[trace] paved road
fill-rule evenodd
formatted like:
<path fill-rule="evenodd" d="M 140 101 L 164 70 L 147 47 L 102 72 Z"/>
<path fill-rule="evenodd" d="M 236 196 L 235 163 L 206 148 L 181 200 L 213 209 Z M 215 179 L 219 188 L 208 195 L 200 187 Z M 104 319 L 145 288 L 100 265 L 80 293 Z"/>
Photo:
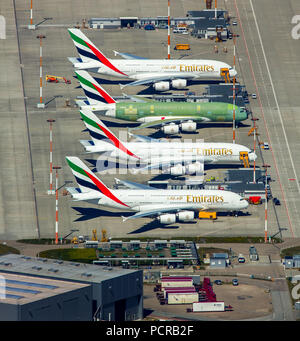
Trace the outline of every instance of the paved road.
<path fill-rule="evenodd" d="M 237 41 L 239 60 L 248 91 L 257 93 L 257 100 L 252 100 L 251 105 L 254 115 L 259 118 L 259 131 L 262 141 L 268 141 L 271 146 L 270 151 L 264 153 L 264 162 L 271 165 L 270 172 L 276 181 L 272 186 L 273 195 L 280 198 L 283 204 L 277 211 L 280 226 L 287 229 L 282 235 L 292 237 L 299 237 L 300 233 L 299 228 L 300 187 L 299 182 L 300 145 L 298 135 L 300 120 L 299 116 L 300 100 L 298 88 L 300 77 L 299 69 L 300 63 L 299 58 L 300 46 L 291 36 L 291 18 L 300 11 L 299 2 L 295 0 L 288 0 L 283 2 L 278 0 L 271 1 L 245 0 L 238 1 L 234 0 L 228 2 L 230 8 L 239 22 L 238 32 L 240 36 Z"/>
<path fill-rule="evenodd" d="M 27 114 L 24 99 L 22 74 L 15 17 L 14 5 L 14 1 L 6 1 L 1 4 L 1 14 L 6 18 L 6 40 L 0 40 L 0 110 L 0 220 L 0 239 L 12 239 L 34 237 L 38 237 L 38 228 L 35 208 L 34 185 L 34 181 L 31 161 L 30 138 L 28 134 Z"/>

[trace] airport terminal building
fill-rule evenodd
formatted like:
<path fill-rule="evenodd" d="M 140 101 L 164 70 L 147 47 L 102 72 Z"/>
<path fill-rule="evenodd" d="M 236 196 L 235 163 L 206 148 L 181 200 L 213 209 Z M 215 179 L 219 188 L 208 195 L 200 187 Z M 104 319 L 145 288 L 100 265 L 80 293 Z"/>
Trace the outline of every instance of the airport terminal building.
<path fill-rule="evenodd" d="M 100 320 L 111 321 L 131 321 L 143 318 L 143 271 L 108 267 L 40 258 L 36 258 L 12 254 L 0 256 L 0 320 L 5 321 L 94 321 Z"/>

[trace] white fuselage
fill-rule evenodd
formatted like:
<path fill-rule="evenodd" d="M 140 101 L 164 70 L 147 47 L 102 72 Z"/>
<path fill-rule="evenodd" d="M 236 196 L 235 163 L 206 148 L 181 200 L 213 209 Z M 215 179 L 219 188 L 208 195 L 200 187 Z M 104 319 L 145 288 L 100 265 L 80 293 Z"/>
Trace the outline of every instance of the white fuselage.
<path fill-rule="evenodd" d="M 203 78 L 208 79 L 216 79 L 221 78 L 221 69 L 224 68 L 228 69 L 230 77 L 236 76 L 236 71 L 229 65 L 223 62 L 212 60 L 183 60 L 143 59 L 109 59 L 110 63 L 120 72 L 118 72 L 105 65 L 100 62 L 94 61 L 83 63 L 75 63 L 74 65 L 75 69 L 82 70 L 89 70 L 100 74 L 123 78 L 128 78 L 138 80 L 161 77 L 170 76 L 170 79 L 199 79 Z"/>
<path fill-rule="evenodd" d="M 204 163 L 227 162 L 240 162 L 240 152 L 248 152 L 250 162 L 256 160 L 256 155 L 247 147 L 242 145 L 229 143 L 213 143 L 169 142 L 131 142 L 123 143 L 125 149 L 122 150 L 113 144 L 104 142 L 99 142 L 94 145 L 85 145 L 85 150 L 90 153 L 105 152 L 109 153 L 113 157 L 135 161 L 138 159 L 149 164 L 161 161 L 165 162 L 180 159 L 188 161 L 203 161 Z M 134 154 L 135 156 L 130 155 L 127 150 Z"/>
<path fill-rule="evenodd" d="M 92 190 L 84 193 L 72 194 L 73 199 L 86 201 L 103 206 L 140 212 L 144 211 L 153 210 L 157 211 L 157 215 L 162 208 L 174 208 L 174 210 L 191 210 L 195 211 L 199 210 L 218 211 L 237 211 L 248 208 L 249 203 L 236 193 L 223 190 L 147 190 L 121 189 L 119 190 L 111 190 L 111 193 L 118 198 L 121 203 L 115 201 L 97 191 Z"/>

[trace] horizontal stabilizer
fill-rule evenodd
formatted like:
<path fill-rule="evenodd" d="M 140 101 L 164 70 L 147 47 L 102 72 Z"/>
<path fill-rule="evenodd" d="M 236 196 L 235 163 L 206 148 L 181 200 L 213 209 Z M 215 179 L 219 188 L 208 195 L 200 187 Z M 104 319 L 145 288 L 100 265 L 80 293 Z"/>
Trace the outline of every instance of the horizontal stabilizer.
<path fill-rule="evenodd" d="M 130 60 L 135 59 L 135 60 L 138 59 L 149 59 L 144 57 L 134 55 L 132 54 L 126 53 L 122 53 L 117 51 L 113 51 L 115 56 L 120 55 L 122 58 L 127 59 L 132 59 Z"/>
<path fill-rule="evenodd" d="M 93 141 L 89 140 L 80 140 L 80 143 L 85 147 L 94 146 L 95 144 Z"/>
<path fill-rule="evenodd" d="M 68 57 L 68 59 L 74 66 L 74 64 L 83 63 L 82 59 L 78 57 Z"/>
<path fill-rule="evenodd" d="M 74 194 L 76 194 L 81 193 L 81 192 L 80 188 L 70 187 L 65 187 L 65 188 L 69 193 L 73 195 Z"/>

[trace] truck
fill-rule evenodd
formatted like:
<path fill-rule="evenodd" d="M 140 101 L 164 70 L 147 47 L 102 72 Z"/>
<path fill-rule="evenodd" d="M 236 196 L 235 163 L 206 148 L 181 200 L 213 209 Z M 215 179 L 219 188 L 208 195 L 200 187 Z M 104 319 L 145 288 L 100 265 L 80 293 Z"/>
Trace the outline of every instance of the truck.
<path fill-rule="evenodd" d="M 194 302 L 193 305 L 192 310 L 193 308 L 193 312 L 212 312 L 221 311 L 225 311 L 225 307 L 224 302 L 220 301 L 218 302 Z"/>
<path fill-rule="evenodd" d="M 216 212 L 212 212 L 200 211 L 199 214 L 199 219 L 210 219 L 214 220 L 217 219 L 217 215 Z"/>
<path fill-rule="evenodd" d="M 258 255 L 256 248 L 254 246 L 250 246 L 249 251 L 249 256 L 251 261 L 258 261 L 259 258 Z"/>
<path fill-rule="evenodd" d="M 176 44 L 175 48 L 173 49 L 178 50 L 190 50 L 190 44 Z"/>

